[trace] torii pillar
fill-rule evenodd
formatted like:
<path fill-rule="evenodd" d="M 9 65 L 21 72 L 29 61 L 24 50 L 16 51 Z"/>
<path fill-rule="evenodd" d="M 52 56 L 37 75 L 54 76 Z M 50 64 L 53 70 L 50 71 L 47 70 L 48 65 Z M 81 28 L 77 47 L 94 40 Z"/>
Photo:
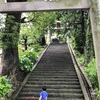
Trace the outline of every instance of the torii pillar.
<path fill-rule="evenodd" d="M 96 61 L 97 71 L 98 76 L 99 88 L 100 91 L 100 0 L 90 0 L 90 5 L 91 3 L 90 10 L 90 16 L 92 31 L 94 44 L 95 52 Z"/>

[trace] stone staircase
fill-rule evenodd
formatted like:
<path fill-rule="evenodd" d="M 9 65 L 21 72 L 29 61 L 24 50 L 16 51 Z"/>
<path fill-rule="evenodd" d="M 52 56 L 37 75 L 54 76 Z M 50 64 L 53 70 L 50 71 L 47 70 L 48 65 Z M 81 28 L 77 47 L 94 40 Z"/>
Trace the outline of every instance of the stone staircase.
<path fill-rule="evenodd" d="M 42 90 L 42 86 L 46 86 L 47 87 L 47 91 L 49 95 L 48 98 L 48 100 L 85 100 L 83 95 L 81 87 L 79 82 L 78 77 L 73 64 L 68 48 L 67 44 L 56 43 L 52 43 L 47 50 L 36 67 L 33 71 L 25 85 L 20 92 L 16 99 L 17 100 L 39 100 L 39 94 Z"/>

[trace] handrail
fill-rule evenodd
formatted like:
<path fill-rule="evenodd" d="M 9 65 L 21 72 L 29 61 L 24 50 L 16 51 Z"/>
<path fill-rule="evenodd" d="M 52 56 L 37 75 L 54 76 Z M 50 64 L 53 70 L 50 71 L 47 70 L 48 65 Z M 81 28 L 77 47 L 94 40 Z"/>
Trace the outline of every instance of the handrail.
<path fill-rule="evenodd" d="M 92 88 L 91 82 L 89 80 L 82 68 L 81 68 L 80 64 L 77 62 L 77 60 L 76 60 L 76 56 L 70 44 L 70 43 L 68 43 L 68 46 L 71 52 L 73 57 L 76 65 L 79 71 L 89 98 L 89 100 L 94 100 L 94 97 L 93 96 L 95 93 L 93 92 L 93 88 Z M 92 95 L 93 94 L 93 95 Z"/>

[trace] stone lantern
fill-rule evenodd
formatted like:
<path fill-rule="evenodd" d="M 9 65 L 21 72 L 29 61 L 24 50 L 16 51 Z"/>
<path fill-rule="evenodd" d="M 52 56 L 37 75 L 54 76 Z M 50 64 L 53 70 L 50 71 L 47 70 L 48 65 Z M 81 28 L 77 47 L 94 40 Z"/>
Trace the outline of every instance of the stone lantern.
<path fill-rule="evenodd" d="M 64 28 L 62 27 L 61 26 L 61 21 L 57 20 L 55 23 L 54 31 L 55 30 L 62 30 Z"/>

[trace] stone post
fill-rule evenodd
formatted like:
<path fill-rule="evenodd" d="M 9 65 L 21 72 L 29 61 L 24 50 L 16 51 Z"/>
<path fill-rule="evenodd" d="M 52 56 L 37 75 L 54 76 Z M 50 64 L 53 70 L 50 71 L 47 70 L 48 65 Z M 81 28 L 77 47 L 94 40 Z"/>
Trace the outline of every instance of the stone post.
<path fill-rule="evenodd" d="M 90 0 L 90 15 L 91 25 L 93 37 L 94 44 L 95 54 L 96 60 L 96 64 L 97 68 L 96 66 L 97 70 L 98 77 L 99 87 L 100 90 L 100 1 L 98 0 Z"/>
<path fill-rule="evenodd" d="M 50 28 L 48 28 L 47 39 L 47 44 L 50 44 L 51 43 L 51 39 Z"/>

